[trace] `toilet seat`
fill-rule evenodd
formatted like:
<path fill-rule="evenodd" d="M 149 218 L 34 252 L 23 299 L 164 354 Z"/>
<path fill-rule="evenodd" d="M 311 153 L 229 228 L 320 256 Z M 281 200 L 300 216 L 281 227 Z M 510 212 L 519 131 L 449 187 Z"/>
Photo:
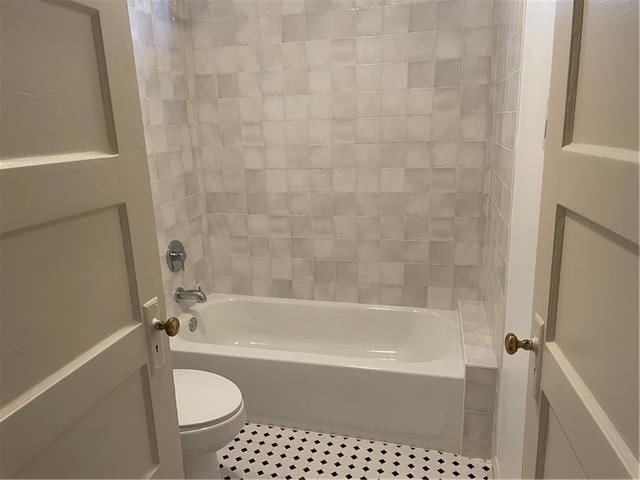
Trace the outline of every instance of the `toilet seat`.
<path fill-rule="evenodd" d="M 210 372 L 186 369 L 173 369 L 179 426 L 180 432 L 217 426 L 236 416 L 240 410 L 244 410 L 242 395 L 238 387 L 228 379 Z"/>

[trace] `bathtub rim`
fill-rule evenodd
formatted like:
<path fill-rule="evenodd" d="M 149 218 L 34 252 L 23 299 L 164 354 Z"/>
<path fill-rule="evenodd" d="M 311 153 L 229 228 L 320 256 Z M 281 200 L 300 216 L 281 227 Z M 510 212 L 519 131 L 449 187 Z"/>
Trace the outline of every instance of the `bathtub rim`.
<path fill-rule="evenodd" d="M 456 338 L 453 343 L 454 347 L 444 357 L 424 362 L 408 362 L 347 356 L 332 354 L 322 354 L 300 351 L 269 349 L 198 342 L 186 339 L 183 335 L 189 335 L 184 330 L 170 340 L 171 351 L 201 355 L 216 355 L 281 362 L 349 368 L 364 370 L 379 370 L 408 375 L 426 375 L 442 378 L 465 380 L 465 365 L 460 318 L 457 311 L 405 306 L 399 306 L 285 298 L 277 297 L 265 297 L 249 295 L 212 293 L 208 297 L 207 303 L 193 305 L 178 316 L 183 329 L 187 325 L 191 317 L 195 316 L 200 321 L 205 321 L 202 317 L 204 311 L 214 303 L 241 301 L 262 302 L 278 304 L 289 304 L 293 303 L 318 307 L 339 308 L 352 308 L 360 310 L 374 310 L 396 311 L 440 315 L 455 328 Z"/>

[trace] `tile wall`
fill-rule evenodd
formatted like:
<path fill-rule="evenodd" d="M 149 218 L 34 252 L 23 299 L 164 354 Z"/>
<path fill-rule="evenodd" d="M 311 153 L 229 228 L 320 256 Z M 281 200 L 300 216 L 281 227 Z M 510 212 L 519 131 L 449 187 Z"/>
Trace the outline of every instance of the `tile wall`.
<path fill-rule="evenodd" d="M 202 266 L 210 257 L 214 291 L 273 296 L 447 308 L 455 308 L 459 299 L 480 299 L 482 241 L 485 234 L 485 193 L 483 186 L 486 145 L 490 130 L 491 56 L 493 52 L 493 0 L 189 0 L 195 80 L 197 163 L 201 165 L 202 191 L 195 189 L 198 216 L 207 222 L 186 219 L 199 237 L 206 238 Z M 175 223 L 170 209 L 168 224 Z"/>
<path fill-rule="evenodd" d="M 150 175 L 164 288 L 168 314 L 176 313 L 178 307 L 171 294 L 177 285 L 192 288 L 198 283 L 208 292 L 213 286 L 211 265 L 205 254 L 207 225 L 205 196 L 197 155 L 198 138 L 193 126 L 196 120 L 195 89 L 192 61 L 193 51 L 190 46 L 190 25 L 181 0 L 129 0 L 129 10 Z M 171 239 L 180 239 L 188 251 L 187 267 L 185 272 L 174 274 L 168 271 L 164 257 L 167 245 Z"/>
<path fill-rule="evenodd" d="M 202 285 L 205 290 L 227 292 L 453 308 L 459 299 L 478 299 L 480 287 L 495 334 L 497 351 L 503 323 L 507 243 L 509 224 L 523 5 L 516 0 L 471 0 L 405 1 L 387 6 L 383 0 L 186 0 L 129 0 L 164 282 L 167 298 L 176 285 Z M 162 259 L 167 242 L 174 237 L 182 240 L 190 251 L 187 272 L 170 276 Z M 485 173 L 484 189 L 478 186 Z"/>
<path fill-rule="evenodd" d="M 511 201 L 513 185 L 513 174 L 515 154 L 514 150 L 519 89 L 522 45 L 522 29 L 524 17 L 524 0 L 495 0 L 494 21 L 496 44 L 492 64 L 491 97 L 492 124 L 490 141 L 488 143 L 488 158 L 485 187 L 488 199 L 487 226 L 483 250 L 482 289 L 485 306 L 492 329 L 495 353 L 499 364 L 502 357 L 502 340 L 504 335 L 505 301 L 507 282 L 508 243 L 511 220 Z"/>

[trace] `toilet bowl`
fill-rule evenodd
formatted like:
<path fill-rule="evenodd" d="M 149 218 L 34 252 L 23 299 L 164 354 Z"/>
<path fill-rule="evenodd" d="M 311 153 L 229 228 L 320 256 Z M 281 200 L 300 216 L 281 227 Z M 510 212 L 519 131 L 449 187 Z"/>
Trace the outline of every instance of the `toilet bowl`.
<path fill-rule="evenodd" d="M 246 420 L 246 411 L 240 390 L 233 382 L 221 376 L 205 371 L 182 369 L 173 370 L 184 468 L 186 478 L 220 478 L 220 470 L 216 452 L 235 438 L 242 428 Z"/>

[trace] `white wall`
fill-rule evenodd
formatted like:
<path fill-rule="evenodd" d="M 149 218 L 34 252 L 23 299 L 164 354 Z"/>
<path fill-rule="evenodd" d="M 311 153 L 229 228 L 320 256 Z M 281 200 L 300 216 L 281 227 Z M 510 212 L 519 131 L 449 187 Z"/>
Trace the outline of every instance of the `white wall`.
<path fill-rule="evenodd" d="M 543 143 L 552 53 L 553 35 L 555 16 L 555 0 L 527 0 L 523 34 L 523 48 L 522 71 L 517 131 L 515 149 L 516 153 L 512 207 L 506 306 L 505 332 L 513 332 L 522 337 L 528 337 L 531 327 L 533 290 L 540 196 L 544 153 Z M 495 446 L 496 478 L 521 478 L 521 471 L 528 368 L 529 355 L 523 352 L 513 356 L 502 355 Z"/>

